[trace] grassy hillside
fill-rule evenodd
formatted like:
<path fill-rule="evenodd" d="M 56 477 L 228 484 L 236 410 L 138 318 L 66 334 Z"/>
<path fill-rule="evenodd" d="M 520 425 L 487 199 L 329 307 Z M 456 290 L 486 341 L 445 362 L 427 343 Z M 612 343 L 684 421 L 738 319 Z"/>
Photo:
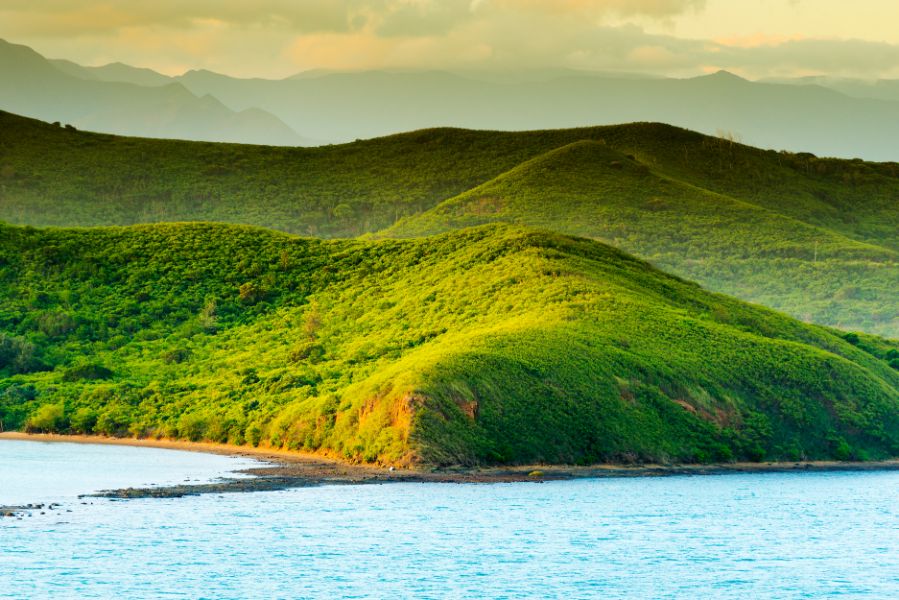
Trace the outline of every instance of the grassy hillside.
<path fill-rule="evenodd" d="M 323 241 L 242 226 L 185 224 L 89 229 L 40 229 L 0 226 L 0 418 L 4 427 L 248 443 L 319 451 L 359 460 L 406 464 L 638 461 L 706 461 L 734 459 L 871 458 L 899 455 L 899 350 L 894 342 L 806 325 L 782 315 L 701 290 L 602 243 L 497 224 L 413 241 Z"/>
<path fill-rule="evenodd" d="M 0 111 L 0 219 L 19 224 L 66 226 L 122 225 L 150 222 L 204 220 L 243 223 L 320 237 L 350 237 L 387 228 L 402 216 L 426 210 L 444 200 L 488 180 L 557 144 L 556 135 L 528 134 L 522 144 L 516 134 L 483 134 L 475 132 L 433 130 L 339 146 L 315 148 L 285 148 L 128 138 L 65 130 Z"/>
<path fill-rule="evenodd" d="M 602 239 L 717 291 L 774 307 L 806 321 L 899 337 L 899 270 L 899 165 L 823 159 L 808 155 L 766 151 L 664 125 L 646 124 L 521 133 L 436 129 L 322 148 L 280 148 L 124 138 L 69 131 L 0 112 L 0 220 L 31 225 L 123 225 L 145 222 L 200 220 L 244 223 L 326 238 L 371 234 L 405 236 L 496 220 L 512 221 Z"/>
<path fill-rule="evenodd" d="M 652 261 L 657 266 L 718 290 L 799 315 L 805 320 L 866 328 L 894 335 L 899 329 L 899 254 L 886 246 L 859 241 L 841 233 L 783 213 L 801 213 L 797 206 L 782 212 L 691 185 L 662 173 L 597 141 L 582 141 L 553 150 L 424 213 L 403 220 L 381 234 L 391 236 L 421 236 L 495 221 L 512 222 L 599 239 Z"/>

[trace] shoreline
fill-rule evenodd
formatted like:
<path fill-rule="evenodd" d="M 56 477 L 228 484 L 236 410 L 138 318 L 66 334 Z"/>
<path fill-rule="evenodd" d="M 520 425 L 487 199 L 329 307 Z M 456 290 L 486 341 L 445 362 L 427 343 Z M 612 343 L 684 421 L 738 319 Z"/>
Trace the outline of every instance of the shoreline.
<path fill-rule="evenodd" d="M 140 438 L 122 438 L 77 434 L 55 434 L 29 433 L 14 431 L 0 432 L 0 441 L 5 440 L 32 441 L 41 442 L 129 446 L 134 447 L 146 447 L 232 456 L 255 458 L 263 462 L 270 461 L 274 462 L 300 460 L 334 460 L 335 463 L 340 462 L 335 459 L 330 459 L 316 454 L 285 450 L 209 442 L 195 442 L 183 440 Z"/>
<path fill-rule="evenodd" d="M 813 461 L 787 462 L 659 465 L 654 464 L 636 465 L 603 464 L 586 466 L 552 465 L 528 465 L 481 467 L 453 467 L 426 469 L 395 469 L 380 466 L 355 464 L 322 455 L 282 450 L 190 441 L 102 437 L 84 435 L 32 434 L 17 432 L 1 432 L 0 439 L 37 442 L 115 445 L 157 448 L 251 458 L 260 462 L 259 466 L 235 471 L 253 477 L 228 479 L 213 483 L 179 485 L 155 488 L 132 488 L 103 491 L 90 496 L 121 498 L 176 497 L 209 493 L 268 491 L 323 485 L 345 485 L 391 483 L 493 483 L 538 482 L 593 478 L 645 477 L 716 475 L 758 473 L 873 471 L 899 471 L 899 459 L 865 462 Z"/>

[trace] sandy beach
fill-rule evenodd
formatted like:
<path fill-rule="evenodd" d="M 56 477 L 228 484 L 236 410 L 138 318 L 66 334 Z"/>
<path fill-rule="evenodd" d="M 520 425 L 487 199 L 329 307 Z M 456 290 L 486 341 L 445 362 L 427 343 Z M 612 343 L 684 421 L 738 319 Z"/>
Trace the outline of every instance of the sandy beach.
<path fill-rule="evenodd" d="M 666 465 L 625 465 L 605 464 L 586 466 L 552 465 L 527 465 L 484 467 L 454 467 L 407 469 L 394 469 L 379 466 L 354 464 L 328 456 L 267 448 L 172 440 L 121 438 L 76 435 L 30 434 L 15 432 L 0 433 L 0 440 L 24 440 L 38 442 L 54 442 L 121 445 L 210 453 L 258 459 L 261 466 L 243 471 L 255 477 L 229 480 L 213 484 L 177 486 L 166 488 L 116 490 L 108 494 L 117 497 L 179 496 L 195 494 L 271 490 L 314 485 L 404 482 L 487 483 L 560 480 L 580 478 L 633 477 L 651 477 L 681 475 L 721 475 L 734 473 L 815 472 L 899 470 L 899 460 L 860 462 L 782 462 Z"/>

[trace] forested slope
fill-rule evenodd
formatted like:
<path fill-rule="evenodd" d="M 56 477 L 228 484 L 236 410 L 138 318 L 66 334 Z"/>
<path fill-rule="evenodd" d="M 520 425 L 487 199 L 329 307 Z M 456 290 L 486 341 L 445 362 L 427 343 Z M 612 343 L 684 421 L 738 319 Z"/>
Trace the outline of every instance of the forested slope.
<path fill-rule="evenodd" d="M 496 224 L 418 240 L 323 241 L 242 226 L 203 223 L 87 229 L 40 229 L 0 226 L 0 415 L 4 428 L 193 439 L 301 449 L 390 464 L 585 463 L 608 461 L 698 461 L 884 457 L 899 455 L 899 353 L 894 342 L 807 325 L 774 312 L 710 293 L 596 241 Z"/>
<path fill-rule="evenodd" d="M 899 164 L 839 160 L 762 150 L 656 123 L 521 133 L 435 129 L 321 148 L 282 148 L 126 138 L 70 131 L 0 112 L 0 219 L 19 224 L 70 226 L 201 220 L 244 223 L 324 238 L 353 237 L 364 234 L 406 236 L 497 220 L 511 221 L 604 240 L 714 290 L 777 308 L 805 321 L 899 337 L 899 283 Z"/>

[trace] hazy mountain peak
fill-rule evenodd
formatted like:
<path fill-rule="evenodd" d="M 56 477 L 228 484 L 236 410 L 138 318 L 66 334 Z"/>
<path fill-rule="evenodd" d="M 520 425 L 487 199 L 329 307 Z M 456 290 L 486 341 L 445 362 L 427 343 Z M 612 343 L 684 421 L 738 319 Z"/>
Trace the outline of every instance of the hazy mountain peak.
<path fill-rule="evenodd" d="M 726 70 L 722 69 L 713 73 L 695 78 L 699 80 L 741 83 L 752 83 L 751 81 Z"/>
<path fill-rule="evenodd" d="M 15 68 L 22 69 L 29 67 L 43 66 L 50 67 L 50 63 L 42 56 L 28 46 L 12 43 L 0 38 L 0 65 L 6 67 L 11 66 Z"/>
<path fill-rule="evenodd" d="M 115 62 L 97 67 L 87 67 L 86 69 L 91 72 L 97 77 L 105 81 L 114 81 L 132 83 L 139 85 L 150 86 L 158 86 L 165 85 L 171 82 L 172 78 L 158 72 L 149 68 L 132 66 L 121 62 Z"/>
<path fill-rule="evenodd" d="M 190 69 L 175 79 L 198 81 L 239 80 L 230 76 L 207 69 Z"/>

